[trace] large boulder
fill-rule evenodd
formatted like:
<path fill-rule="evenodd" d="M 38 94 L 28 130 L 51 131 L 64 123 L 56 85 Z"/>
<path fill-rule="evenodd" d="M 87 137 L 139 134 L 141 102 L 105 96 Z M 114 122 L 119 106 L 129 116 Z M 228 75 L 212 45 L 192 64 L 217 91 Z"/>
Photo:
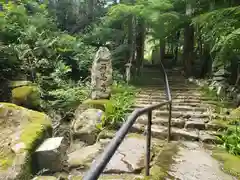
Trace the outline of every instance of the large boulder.
<path fill-rule="evenodd" d="M 95 109 L 91 108 L 92 109 L 88 109 L 83 112 L 77 110 L 75 114 L 75 118 L 72 123 L 71 126 L 72 133 L 74 137 L 79 139 L 87 143 L 88 144 L 94 144 L 96 140 L 99 130 L 97 127 L 97 126 L 101 121 L 104 116 L 104 112 L 103 111 L 99 109 Z"/>
<path fill-rule="evenodd" d="M 91 99 L 109 99 L 111 95 L 111 86 L 113 82 L 112 73 L 113 75 L 112 63 L 112 59 L 111 54 L 108 48 L 106 47 L 100 47 L 95 56 L 95 58 L 92 65 L 91 76 L 91 86 L 92 90 L 91 95 Z"/>
<path fill-rule="evenodd" d="M 45 138 L 51 135 L 52 128 L 51 125 L 51 121 L 46 114 L 31 110 L 18 106 L 14 104 L 6 103 L 0 103 L 0 130 L 1 134 L 0 139 L 0 177 L 3 179 L 13 180 L 18 179 L 30 179 L 32 165 L 30 164 L 31 160 L 31 154 L 35 149 L 43 140 Z"/>
<path fill-rule="evenodd" d="M 39 109 L 40 105 L 40 94 L 39 90 L 36 86 L 30 85 L 25 85 L 23 86 L 17 87 L 12 90 L 12 102 L 17 105 L 23 106 L 27 108 L 34 109 Z"/>

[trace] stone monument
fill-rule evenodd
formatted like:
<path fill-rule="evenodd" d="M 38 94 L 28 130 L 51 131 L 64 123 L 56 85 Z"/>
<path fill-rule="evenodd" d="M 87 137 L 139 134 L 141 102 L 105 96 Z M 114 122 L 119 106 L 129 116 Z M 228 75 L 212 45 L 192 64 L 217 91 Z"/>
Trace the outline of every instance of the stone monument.
<path fill-rule="evenodd" d="M 111 87 L 113 80 L 112 75 L 113 71 L 112 66 L 112 57 L 110 52 L 108 48 L 106 47 L 100 47 L 96 54 L 92 65 L 91 74 L 91 89 L 92 87 L 91 95 L 91 99 L 95 100 L 100 99 L 109 99 L 111 95 Z"/>

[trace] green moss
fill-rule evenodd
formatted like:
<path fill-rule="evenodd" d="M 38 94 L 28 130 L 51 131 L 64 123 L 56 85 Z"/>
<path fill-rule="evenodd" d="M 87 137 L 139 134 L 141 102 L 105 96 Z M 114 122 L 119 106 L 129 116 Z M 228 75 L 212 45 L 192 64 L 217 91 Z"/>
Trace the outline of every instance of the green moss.
<path fill-rule="evenodd" d="M 230 154 L 223 149 L 221 148 L 215 148 L 213 151 L 212 156 L 216 159 L 223 163 L 223 168 L 225 172 L 237 177 L 240 178 L 240 158 L 239 156 L 235 156 L 231 154 Z"/>
<path fill-rule="evenodd" d="M 13 88 L 22 86 L 31 85 L 32 85 L 32 82 L 30 81 L 11 81 L 9 85 L 9 86 Z"/>
<path fill-rule="evenodd" d="M 7 154 L 4 152 L 0 152 L 0 169 L 5 170 L 12 165 L 13 161 L 15 157 L 15 154 L 13 153 L 7 153 Z"/>
<path fill-rule="evenodd" d="M 135 133 L 130 133 L 126 136 L 128 137 L 132 137 L 135 138 L 133 137 L 141 139 L 145 139 L 146 137 L 141 134 Z"/>
<path fill-rule="evenodd" d="M 18 126 L 22 128 L 18 130 L 21 134 L 19 139 L 16 143 L 24 143 L 25 147 L 19 152 L 18 153 L 20 154 L 24 152 L 28 152 L 26 158 L 25 157 L 26 164 L 22 165 L 24 166 L 23 170 L 24 172 L 29 171 L 30 167 L 29 163 L 30 163 L 31 160 L 29 156 L 34 149 L 36 148 L 37 142 L 38 140 L 43 138 L 43 136 L 50 127 L 51 129 L 51 122 L 49 118 L 43 113 L 26 109 L 26 108 L 21 107 L 14 104 L 6 103 L 0 103 L 0 114 L 5 118 L 3 119 L 7 119 L 6 123 L 8 123 L 8 118 L 11 119 L 14 123 L 15 121 L 17 125 L 12 124 L 9 128 L 13 127 L 12 128 L 14 131 L 17 127 Z M 0 149 L 0 167 L 2 170 L 6 169 L 11 166 L 13 162 L 16 157 L 16 154 L 14 153 L 9 149 L 10 147 L 3 146 L 2 145 L 3 149 Z M 8 117 L 8 113 L 5 112 L 13 112 L 13 114 L 9 117 Z M 24 173 L 20 175 L 24 175 L 25 177 Z"/>
<path fill-rule="evenodd" d="M 18 105 L 22 105 L 29 108 L 35 108 L 37 109 L 40 105 L 40 94 L 38 88 L 35 86 L 22 86 L 20 87 L 14 88 L 12 91 L 12 99 L 13 103 L 17 104 Z"/>
<path fill-rule="evenodd" d="M 25 143 L 27 149 L 30 150 L 32 149 L 33 144 L 37 139 L 42 138 L 43 135 L 47 129 L 51 127 L 51 122 L 49 118 L 43 113 L 42 113 L 35 111 L 29 111 L 29 120 L 30 122 L 25 126 L 21 135 L 21 141 Z"/>
<path fill-rule="evenodd" d="M 107 99 L 100 99 L 96 100 L 88 99 L 86 100 L 82 103 L 90 106 L 94 108 L 100 109 L 104 111 L 105 111 L 106 108 L 112 105 L 111 101 Z"/>
<path fill-rule="evenodd" d="M 150 170 L 151 177 L 147 177 L 143 180 L 159 180 L 167 178 L 170 179 L 172 178 L 168 173 L 169 170 L 171 165 L 174 161 L 173 158 L 176 153 L 177 153 L 178 149 L 178 144 L 177 142 L 174 142 L 170 143 L 166 143 L 164 146 L 160 145 L 155 147 L 154 150 L 154 154 L 156 154 L 153 165 Z"/>

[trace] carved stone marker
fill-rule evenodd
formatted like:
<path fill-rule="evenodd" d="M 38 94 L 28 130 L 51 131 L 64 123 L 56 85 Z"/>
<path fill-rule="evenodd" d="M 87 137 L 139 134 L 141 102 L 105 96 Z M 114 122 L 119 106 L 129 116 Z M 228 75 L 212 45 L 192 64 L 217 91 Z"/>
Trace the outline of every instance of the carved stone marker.
<path fill-rule="evenodd" d="M 112 78 L 112 64 L 111 59 L 112 61 L 111 54 L 108 48 L 104 47 L 100 47 L 95 56 L 95 58 L 93 62 L 91 73 L 91 86 L 92 90 L 91 95 L 91 99 L 95 99 L 93 100 L 100 99 L 109 99 L 111 95 L 111 87 L 113 79 Z"/>

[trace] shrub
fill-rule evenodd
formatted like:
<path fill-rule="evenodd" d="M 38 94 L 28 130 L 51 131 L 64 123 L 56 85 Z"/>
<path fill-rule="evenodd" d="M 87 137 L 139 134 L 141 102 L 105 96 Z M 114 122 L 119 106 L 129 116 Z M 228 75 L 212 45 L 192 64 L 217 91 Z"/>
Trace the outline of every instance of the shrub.
<path fill-rule="evenodd" d="M 99 100 L 90 100 L 84 101 L 84 104 L 87 104 L 91 106 L 99 106 L 99 105 L 104 107 L 105 115 L 98 127 L 102 130 L 104 127 L 111 128 L 116 128 L 127 119 L 126 118 L 127 113 L 131 107 L 133 105 L 136 92 L 136 88 L 129 86 L 125 84 L 120 84 L 115 82 L 113 86 L 113 91 L 112 96 L 109 100 L 105 99 Z"/>

